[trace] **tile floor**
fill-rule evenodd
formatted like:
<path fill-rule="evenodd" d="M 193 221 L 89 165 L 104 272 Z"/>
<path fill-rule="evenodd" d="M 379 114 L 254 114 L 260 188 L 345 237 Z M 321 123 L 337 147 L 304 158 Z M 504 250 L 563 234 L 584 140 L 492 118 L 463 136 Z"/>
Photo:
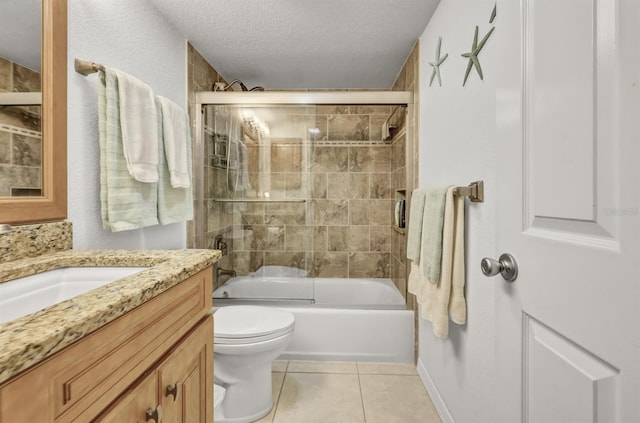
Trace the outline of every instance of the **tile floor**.
<path fill-rule="evenodd" d="M 275 361 L 272 368 L 274 405 L 272 412 L 257 422 L 264 423 L 408 423 L 441 423 L 437 413 L 417 373 L 414 365 L 395 363 L 328 362 L 306 361 Z"/>

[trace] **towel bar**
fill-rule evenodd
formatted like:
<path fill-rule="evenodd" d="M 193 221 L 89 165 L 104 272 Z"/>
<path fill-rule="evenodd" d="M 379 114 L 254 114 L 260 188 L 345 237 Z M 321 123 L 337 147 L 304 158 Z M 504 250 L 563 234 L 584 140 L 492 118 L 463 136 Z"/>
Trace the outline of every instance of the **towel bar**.
<path fill-rule="evenodd" d="M 304 203 L 308 200 L 304 199 L 279 199 L 263 198 L 265 199 L 257 198 L 237 199 L 217 198 L 213 198 L 210 200 L 214 202 L 227 203 Z"/>
<path fill-rule="evenodd" d="M 465 187 L 456 187 L 454 190 L 454 195 L 459 196 L 468 196 L 472 202 L 484 202 L 484 181 L 476 181 Z"/>
<path fill-rule="evenodd" d="M 104 71 L 105 67 L 102 65 L 87 61 L 80 60 L 76 58 L 74 61 L 74 65 L 75 71 L 85 76 L 89 75 L 89 74 L 97 72 L 101 70 Z"/>

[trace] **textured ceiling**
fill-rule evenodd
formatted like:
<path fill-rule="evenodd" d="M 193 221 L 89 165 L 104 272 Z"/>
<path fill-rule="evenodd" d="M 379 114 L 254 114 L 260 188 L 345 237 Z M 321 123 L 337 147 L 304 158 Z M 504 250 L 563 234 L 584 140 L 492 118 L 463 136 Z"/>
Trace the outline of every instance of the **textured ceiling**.
<path fill-rule="evenodd" d="M 149 0 L 194 46 L 227 80 L 240 79 L 249 87 L 260 85 L 268 89 L 374 88 L 383 89 L 390 88 L 417 38 L 421 35 L 440 0 L 187 0 Z"/>

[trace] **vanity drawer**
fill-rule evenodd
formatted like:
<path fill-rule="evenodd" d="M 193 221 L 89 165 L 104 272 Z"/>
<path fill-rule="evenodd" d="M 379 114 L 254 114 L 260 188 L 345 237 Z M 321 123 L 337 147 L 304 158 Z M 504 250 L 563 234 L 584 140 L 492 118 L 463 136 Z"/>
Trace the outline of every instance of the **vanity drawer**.
<path fill-rule="evenodd" d="M 89 421 L 103 410 L 157 361 L 197 323 L 211 308 L 212 270 L 208 268 L 182 282 L 68 347 L 9 382 L 0 391 L 0 422 L 35 421 L 54 421 L 58 422 Z M 25 398 L 29 398 L 29 407 L 24 407 Z"/>

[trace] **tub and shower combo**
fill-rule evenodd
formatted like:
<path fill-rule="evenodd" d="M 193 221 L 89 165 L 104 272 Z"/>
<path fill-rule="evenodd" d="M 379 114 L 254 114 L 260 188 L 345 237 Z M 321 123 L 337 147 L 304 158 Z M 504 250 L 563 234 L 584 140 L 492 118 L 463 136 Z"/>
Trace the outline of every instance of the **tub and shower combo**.
<path fill-rule="evenodd" d="M 194 147 L 194 247 L 223 250 L 216 276 L 232 276 L 214 290 L 214 366 L 216 398 L 215 421 L 223 423 L 243 423 L 253 421 L 268 413 L 272 406 L 271 362 L 275 359 L 414 363 L 414 315 L 406 309 L 404 297 L 388 276 L 406 274 L 403 246 L 406 234 L 392 215 L 393 203 L 412 191 L 412 162 L 405 158 L 413 153 L 413 97 L 412 92 L 382 91 L 306 92 L 197 92 L 195 98 L 196 141 Z"/>

